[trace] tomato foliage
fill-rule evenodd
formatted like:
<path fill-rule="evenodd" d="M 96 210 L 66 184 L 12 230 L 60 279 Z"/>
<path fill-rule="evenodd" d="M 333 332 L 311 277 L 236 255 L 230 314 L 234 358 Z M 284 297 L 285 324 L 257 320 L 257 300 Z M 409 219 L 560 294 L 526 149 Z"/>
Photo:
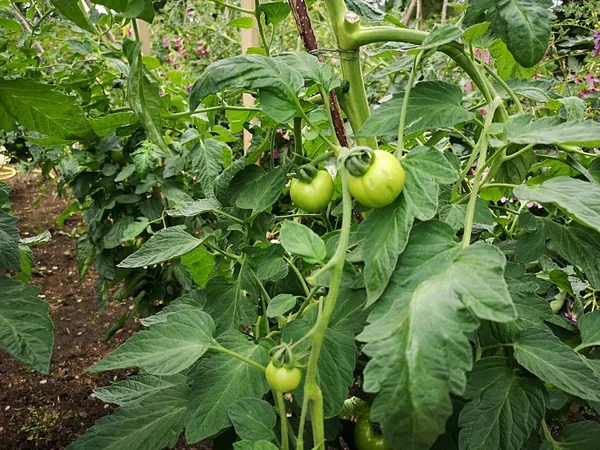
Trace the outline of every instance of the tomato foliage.
<path fill-rule="evenodd" d="M 3 50 L 17 58 L 0 64 L 0 127 L 6 147 L 25 164 L 58 174 L 59 189 L 77 199 L 63 215 L 82 211 L 88 228 L 78 239 L 77 256 L 81 276 L 95 267 L 99 308 L 111 301 L 132 302 L 131 316 L 137 315 L 145 328 L 88 370 L 95 372 L 137 367 L 137 375 L 95 391 L 100 399 L 120 406 L 69 446 L 69 450 L 105 448 L 156 449 L 213 438 L 215 448 L 256 449 L 341 448 L 340 438 L 355 448 L 464 449 L 572 448 L 597 442 L 600 424 L 590 419 L 571 424 L 554 434 L 551 426 L 565 421 L 574 407 L 593 420 L 600 404 L 598 350 L 600 269 L 600 131 L 597 18 L 581 26 L 555 19 L 553 12 L 569 16 L 573 11 L 544 0 L 476 1 L 456 5 L 452 17 L 421 32 L 419 23 L 402 24 L 397 7 L 356 0 L 316 2 L 308 10 L 304 0 L 256 2 L 253 10 L 217 1 L 208 8 L 179 11 L 191 25 L 180 32 L 191 43 L 155 36 L 158 57 L 145 56 L 135 18 L 153 21 L 152 2 L 91 1 L 112 9 L 72 7 L 72 2 L 57 0 L 37 8 L 9 6 L 0 27 L 22 37 L 7 40 Z M 261 44 L 238 56 L 214 36 L 225 37 L 220 12 L 231 28 L 258 28 Z M 0 230 L 11 237 L 8 269 L 19 274 L 14 219 L 0 220 Z M 35 347 L 30 356 L 11 351 L 29 363 L 34 356 L 46 362 L 35 367 L 46 371 L 49 349 Z M 167 11 L 158 15 L 159 30 L 173 29 Z M 0 330 L 3 349 L 16 344 Z M 299 37 L 308 51 L 292 51 Z M 114 34 L 117 24 L 127 26 L 122 38 Z M 253 107 L 243 103 L 245 93 L 256 98 Z M 4 276 L 0 283 L 18 283 Z"/>

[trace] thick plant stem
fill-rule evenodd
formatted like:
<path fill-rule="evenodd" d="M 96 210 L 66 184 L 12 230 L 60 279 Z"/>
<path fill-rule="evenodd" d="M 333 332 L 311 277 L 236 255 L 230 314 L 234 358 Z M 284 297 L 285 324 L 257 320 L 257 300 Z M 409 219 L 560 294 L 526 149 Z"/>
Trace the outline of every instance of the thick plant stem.
<path fill-rule="evenodd" d="M 288 422 L 283 394 L 280 392 L 273 390 L 273 394 L 277 408 L 280 419 L 281 429 L 281 440 L 282 450 L 288 450 L 289 448 L 288 426 Z"/>
<path fill-rule="evenodd" d="M 328 10 L 330 22 L 337 38 L 337 44 L 342 54 L 340 56 L 342 72 L 342 78 L 349 83 L 349 90 L 340 96 L 340 102 L 355 134 L 356 134 L 370 115 L 369 105 L 365 89 L 360 59 L 359 46 L 355 46 L 347 37 L 359 28 L 360 17 L 353 13 L 348 13 L 343 0 L 327 0 L 326 5 Z M 357 144 L 377 149 L 377 140 L 373 137 L 367 138 L 355 138 Z"/>
<path fill-rule="evenodd" d="M 330 262 L 331 269 L 329 291 L 322 310 L 314 326 L 309 332 L 312 345 L 305 379 L 303 409 L 302 409 L 299 433 L 303 432 L 306 418 L 307 407 L 310 408 L 313 431 L 314 448 L 318 450 L 325 450 L 323 404 L 322 391 L 317 383 L 318 362 L 322 347 L 325 334 L 335 308 L 339 291 L 345 257 L 349 243 L 352 215 L 352 201 L 348 186 L 348 172 L 342 164 L 340 171 L 342 182 L 343 208 L 343 217 L 340 238 L 336 251 Z M 303 450 L 303 445 L 301 439 L 302 434 L 299 434 L 298 449 Z"/>

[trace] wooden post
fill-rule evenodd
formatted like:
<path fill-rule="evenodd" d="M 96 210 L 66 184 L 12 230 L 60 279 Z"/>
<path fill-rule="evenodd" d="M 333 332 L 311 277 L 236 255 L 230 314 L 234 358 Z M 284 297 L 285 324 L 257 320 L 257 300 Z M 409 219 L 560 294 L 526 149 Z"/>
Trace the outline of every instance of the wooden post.
<path fill-rule="evenodd" d="M 257 47 L 259 42 L 259 32 L 255 23 L 255 27 L 247 29 L 241 28 L 241 41 L 242 53 L 246 54 L 248 47 Z M 243 105 L 246 107 L 253 107 L 255 103 L 255 99 L 250 94 L 244 93 L 243 96 Z M 246 150 L 250 147 L 252 136 L 248 131 L 244 130 L 244 149 Z M 242 8 L 253 10 L 255 8 L 255 4 L 254 0 L 242 0 L 241 3 Z"/>
<path fill-rule="evenodd" d="M 140 19 L 136 19 L 137 21 L 137 25 L 139 33 L 140 40 L 142 43 L 142 54 L 146 56 L 151 56 L 151 47 L 149 31 L 149 27 L 148 23 Z"/>

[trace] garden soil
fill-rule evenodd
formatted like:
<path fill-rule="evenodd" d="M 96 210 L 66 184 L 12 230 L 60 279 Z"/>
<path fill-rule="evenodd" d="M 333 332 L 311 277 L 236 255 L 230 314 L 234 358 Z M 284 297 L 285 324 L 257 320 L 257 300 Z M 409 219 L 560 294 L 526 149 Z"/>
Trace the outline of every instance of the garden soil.
<path fill-rule="evenodd" d="M 95 273 L 91 270 L 83 280 L 78 280 L 75 246 L 76 237 L 86 229 L 80 216 L 74 215 L 66 220 L 61 230 L 57 228 L 56 219 L 70 203 L 57 195 L 56 183 L 35 174 L 20 174 L 8 181 L 13 190 L 10 197 L 14 214 L 20 219 L 18 225 L 22 237 L 30 237 L 48 230 L 52 236 L 50 243 L 33 247 L 32 285 L 41 287 L 40 297 L 48 302 L 55 327 L 55 342 L 49 375 L 35 372 L 4 352 L 0 351 L 0 450 L 61 450 L 74 441 L 100 418 L 112 412 L 115 408 L 93 396 L 93 389 L 124 378 L 133 372 L 124 371 L 103 373 L 96 376 L 84 371 L 118 346 L 139 329 L 139 324 L 132 319 L 106 343 L 106 334 L 132 304 L 111 304 L 104 313 L 99 314 L 94 293 Z M 195 445 L 179 444 L 176 449 L 207 450 L 213 448 L 209 441 Z"/>

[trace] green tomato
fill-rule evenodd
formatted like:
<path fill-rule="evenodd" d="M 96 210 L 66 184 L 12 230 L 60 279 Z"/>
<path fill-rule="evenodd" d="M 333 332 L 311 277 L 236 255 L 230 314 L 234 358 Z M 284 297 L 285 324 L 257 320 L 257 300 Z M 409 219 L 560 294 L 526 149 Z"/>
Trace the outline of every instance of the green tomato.
<path fill-rule="evenodd" d="M 281 367 L 277 367 L 270 361 L 266 369 L 266 379 L 270 387 L 274 390 L 280 392 L 290 392 L 296 389 L 300 384 L 302 377 L 302 372 L 298 367 L 288 368 L 283 366 Z"/>
<path fill-rule="evenodd" d="M 334 189 L 334 184 L 332 179 L 328 172 L 324 170 L 319 170 L 316 176 L 310 183 L 306 183 L 296 178 L 291 181 L 290 193 L 292 200 L 296 206 L 309 213 L 317 213 L 324 209 L 330 202 L 332 198 Z"/>
<path fill-rule="evenodd" d="M 359 450 L 391 450 L 384 440 L 383 436 L 374 431 L 372 423 L 366 419 L 360 419 L 355 427 L 354 435 L 356 447 Z"/>
<path fill-rule="evenodd" d="M 381 208 L 390 204 L 398 197 L 404 186 L 405 182 L 405 172 L 397 158 L 393 154 L 380 150 L 375 150 L 375 160 L 364 175 L 360 176 L 354 176 L 350 175 L 348 181 L 351 195 L 363 205 L 372 208 Z"/>

